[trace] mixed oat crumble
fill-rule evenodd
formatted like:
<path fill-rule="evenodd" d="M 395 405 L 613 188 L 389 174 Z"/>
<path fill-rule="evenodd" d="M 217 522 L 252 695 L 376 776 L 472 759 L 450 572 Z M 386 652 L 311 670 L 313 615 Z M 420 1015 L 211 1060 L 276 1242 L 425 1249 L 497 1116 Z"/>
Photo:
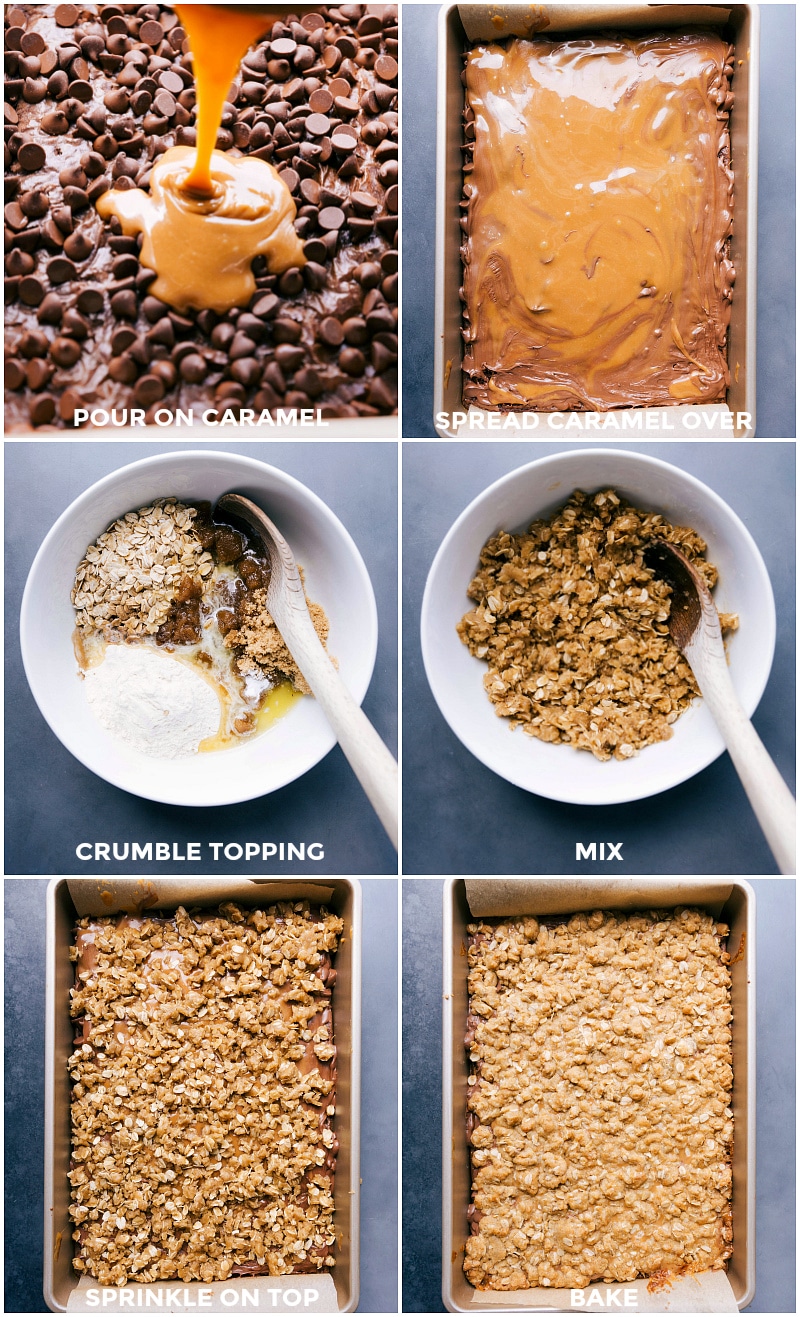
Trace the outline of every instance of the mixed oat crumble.
<path fill-rule="evenodd" d="M 497 533 L 481 551 L 479 569 L 467 592 L 477 605 L 458 624 L 457 632 L 472 654 L 489 664 L 483 683 L 498 715 L 510 719 L 510 726 L 551 744 L 563 743 L 592 752 L 600 760 L 632 758 L 643 747 L 672 737 L 672 725 L 699 693 L 690 667 L 668 634 L 671 589 L 644 564 L 644 549 L 659 538 L 679 547 L 713 589 L 718 570 L 705 559 L 706 542 L 690 528 L 672 526 L 659 514 L 634 508 L 611 489 L 591 495 L 578 491 L 548 520 L 535 521 L 525 534 Z M 739 622 L 735 615 L 721 614 L 722 631 L 734 630 Z"/>
<path fill-rule="evenodd" d="M 72 954 L 77 969 L 70 1010 L 78 1034 L 69 1066 L 73 1082 L 71 1187 L 75 1270 L 106 1285 L 173 1280 L 210 1282 L 238 1275 L 314 1272 L 334 1266 L 333 1181 L 338 1143 L 332 1127 L 336 1077 L 331 998 L 335 973 L 330 963 L 344 925 L 338 916 L 303 902 L 281 903 L 260 911 L 224 904 L 218 911 L 80 919 Z"/>
<path fill-rule="evenodd" d="M 472 1165 L 471 1233 L 466 1245 L 464 1272 L 477 1289 L 516 1290 L 538 1286 L 569 1287 L 723 1268 L 731 1252 L 731 1022 L 729 958 L 723 943 L 729 929 L 697 909 L 678 908 L 623 915 L 600 911 L 545 921 L 529 918 L 489 920 L 469 924 L 469 1017 L 465 1041 L 471 1062 L 467 1123 Z"/>

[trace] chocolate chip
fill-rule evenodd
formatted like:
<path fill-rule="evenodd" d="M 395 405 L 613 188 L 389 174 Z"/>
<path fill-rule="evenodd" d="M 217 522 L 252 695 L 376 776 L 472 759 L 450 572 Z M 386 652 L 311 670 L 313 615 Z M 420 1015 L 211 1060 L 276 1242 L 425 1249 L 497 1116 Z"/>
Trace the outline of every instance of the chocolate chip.
<path fill-rule="evenodd" d="M 393 214 L 397 214 L 398 206 L 398 188 L 396 184 L 387 189 L 385 197 L 387 211 Z"/>
<path fill-rule="evenodd" d="M 397 399 L 396 390 L 392 390 L 387 382 L 382 377 L 378 376 L 370 381 L 367 391 L 367 400 L 370 404 L 383 411 L 393 409 Z"/>
<path fill-rule="evenodd" d="M 85 407 L 85 396 L 75 389 L 66 389 L 60 397 L 58 404 L 58 410 L 60 418 L 66 422 L 74 422 L 76 411 Z"/>
<path fill-rule="evenodd" d="M 319 113 L 311 113 L 305 121 L 305 132 L 311 136 L 321 137 L 325 135 L 330 131 L 331 125 L 330 120 L 325 114 Z"/>
<path fill-rule="evenodd" d="M 362 374 L 366 365 L 366 360 L 362 352 L 354 347 L 347 347 L 342 349 L 339 355 L 338 360 L 341 369 L 351 376 L 357 376 Z"/>
<path fill-rule="evenodd" d="M 313 291 L 319 291 L 326 285 L 328 276 L 326 267 L 313 261 L 308 261 L 303 268 L 303 275 L 306 286 Z"/>
<path fill-rule="evenodd" d="M 89 206 L 89 199 L 86 191 L 82 188 L 69 186 L 63 190 L 63 198 L 66 205 L 68 205 L 73 212 L 79 211 Z"/>
<path fill-rule="evenodd" d="M 73 231 L 73 227 L 72 214 L 70 208 L 66 206 L 58 206 L 53 209 L 52 216 L 54 223 L 62 234 L 67 235 Z"/>
<path fill-rule="evenodd" d="M 71 336 L 79 341 L 83 341 L 88 338 L 90 331 L 90 327 L 87 321 L 74 309 L 69 309 L 63 317 L 62 332 Z"/>
<path fill-rule="evenodd" d="M 68 75 L 64 70 L 59 68 L 49 77 L 47 84 L 47 90 L 49 95 L 54 99 L 62 99 L 68 95 L 69 81 Z"/>
<path fill-rule="evenodd" d="M 360 285 L 365 289 L 371 289 L 377 287 L 381 280 L 381 272 L 380 265 L 374 262 L 366 262 L 354 268 L 353 272 Z"/>
<path fill-rule="evenodd" d="M 301 20 L 301 25 L 306 31 L 310 32 L 321 31 L 325 26 L 325 19 L 318 13 L 313 13 L 304 15 Z"/>
<path fill-rule="evenodd" d="M 41 394 L 30 401 L 29 410 L 29 417 L 32 425 L 37 426 L 48 424 L 55 418 L 56 406 L 55 400 L 51 394 Z"/>
<path fill-rule="evenodd" d="M 24 83 L 22 95 L 26 103 L 35 104 L 39 103 L 44 100 L 47 94 L 47 82 L 43 79 L 38 79 L 26 78 Z"/>
<path fill-rule="evenodd" d="M 180 362 L 179 371 L 181 378 L 187 382 L 196 384 L 201 383 L 205 380 L 207 373 L 206 361 L 199 353 L 193 352 L 186 355 Z"/>
<path fill-rule="evenodd" d="M 376 61 L 374 65 L 374 70 L 378 78 L 385 83 L 392 83 L 396 81 L 398 73 L 398 66 L 396 61 L 391 56 L 385 55 L 381 55 Z"/>
<path fill-rule="evenodd" d="M 35 268 L 35 261 L 32 255 L 15 248 L 8 255 L 5 260 L 5 265 L 6 273 L 10 276 L 18 278 L 32 273 Z"/>
<path fill-rule="evenodd" d="M 383 293 L 387 300 L 396 303 L 398 298 L 399 275 L 395 273 L 385 277 L 382 282 L 381 287 Z"/>
<path fill-rule="evenodd" d="M 166 390 L 164 382 L 156 375 L 151 373 L 142 376 L 137 382 L 133 390 L 134 399 L 138 405 L 146 407 L 161 400 L 165 396 Z"/>
<path fill-rule="evenodd" d="M 77 188 L 85 188 L 87 183 L 87 177 L 83 169 L 77 165 L 73 165 L 61 170 L 59 174 L 59 182 L 62 188 L 72 187 Z"/>
<path fill-rule="evenodd" d="M 93 248 L 92 242 L 87 235 L 80 231 L 75 231 L 64 241 L 64 249 L 65 255 L 75 262 L 83 262 L 91 255 Z"/>
<path fill-rule="evenodd" d="M 237 359 L 231 366 L 231 374 L 236 381 L 246 387 L 252 387 L 260 380 L 261 368 L 255 357 Z"/>
<path fill-rule="evenodd" d="M 124 254 L 119 256 L 112 262 L 111 271 L 114 279 L 120 281 L 128 278 L 135 277 L 139 270 L 139 261 L 132 255 Z"/>
<path fill-rule="evenodd" d="M 76 79 L 69 84 L 68 90 L 71 97 L 83 103 L 89 103 L 92 99 L 93 95 L 92 88 L 88 81 L 81 79 Z"/>
<path fill-rule="evenodd" d="M 5 224 L 13 231 L 17 232 L 25 228 L 28 223 L 28 219 L 22 210 L 19 202 L 11 202 L 4 207 Z"/>
<path fill-rule="evenodd" d="M 344 340 L 344 332 L 341 322 L 334 317 L 326 317 L 320 322 L 317 332 L 318 337 L 326 346 L 333 347 L 338 347 Z"/>
<path fill-rule="evenodd" d="M 72 27 L 76 24 L 79 14 L 78 8 L 74 5 L 68 4 L 61 4 L 56 7 L 55 12 L 55 20 L 57 25 L 63 28 Z"/>
<path fill-rule="evenodd" d="M 20 50 L 27 56 L 37 56 L 43 53 L 46 48 L 46 44 L 40 33 L 36 32 L 26 32 L 22 37 L 20 41 Z"/>
<path fill-rule="evenodd" d="M 138 34 L 139 40 L 144 42 L 155 49 L 159 46 L 164 37 L 164 29 L 160 23 L 154 20 L 148 20 L 142 24 Z"/>
<path fill-rule="evenodd" d="M 171 361 L 161 360 L 153 361 L 150 374 L 157 377 L 163 384 L 166 390 L 173 388 L 177 381 L 177 369 Z"/>
<path fill-rule="evenodd" d="M 323 87 L 313 92 L 309 99 L 308 103 L 312 112 L 325 115 L 332 109 L 334 102 L 334 98 L 327 88 Z"/>
<path fill-rule="evenodd" d="M 273 293 L 268 293 L 258 297 L 251 307 L 253 314 L 263 319 L 269 319 L 274 315 L 280 304 L 278 299 Z"/>
<path fill-rule="evenodd" d="M 295 344 L 299 343 L 302 337 L 302 327 L 296 320 L 285 317 L 275 318 L 272 327 L 273 339 L 274 343 L 286 343 Z"/>
<path fill-rule="evenodd" d="M 285 168 L 280 170 L 280 176 L 285 185 L 290 192 L 294 192 L 296 189 L 300 180 L 298 175 L 294 169 L 290 168 Z"/>
<path fill-rule="evenodd" d="M 298 369 L 303 363 L 305 359 L 305 354 L 302 348 L 288 344 L 281 344 L 276 347 L 275 352 L 275 359 L 282 371 L 292 372 Z"/>
<path fill-rule="evenodd" d="M 30 218 L 42 218 L 49 211 L 49 199 L 46 193 L 41 189 L 36 188 L 24 194 L 20 199 L 19 205 L 24 214 Z"/>
<path fill-rule="evenodd" d="M 108 373 L 111 378 L 119 383 L 130 385 L 134 384 L 138 376 L 137 366 L 127 354 L 113 357 L 108 366 Z"/>
<path fill-rule="evenodd" d="M 344 223 L 345 217 L 343 210 L 337 206 L 326 206 L 319 212 L 318 219 L 318 223 L 320 228 L 326 231 L 338 231 Z"/>
<path fill-rule="evenodd" d="M 19 350 L 26 359 L 32 359 L 36 357 L 45 357 L 49 349 L 49 341 L 46 335 L 40 331 L 27 331 L 19 342 Z"/>
<path fill-rule="evenodd" d="M 59 325 L 63 317 L 64 311 L 62 299 L 55 293 L 50 292 L 46 295 L 39 307 L 37 314 L 37 319 L 40 324 Z"/>
<path fill-rule="evenodd" d="M 130 109 L 130 97 L 128 92 L 122 87 L 117 87 L 105 94 L 103 103 L 110 112 L 116 114 L 124 114 Z"/>
<path fill-rule="evenodd" d="M 111 338 L 111 349 L 115 356 L 119 356 L 123 353 L 136 341 L 137 337 L 136 332 L 131 328 L 126 326 L 116 329 Z"/>
<path fill-rule="evenodd" d="M 80 162 L 81 168 L 89 178 L 96 178 L 103 174 L 106 167 L 106 163 L 104 159 L 99 153 L 93 151 L 82 155 Z"/>
<path fill-rule="evenodd" d="M 77 277 L 77 271 L 72 261 L 64 257 L 59 256 L 50 261 L 47 266 L 47 273 L 50 283 L 57 286 L 73 280 Z"/>
<path fill-rule="evenodd" d="M 307 261 L 318 265 L 325 262 L 327 258 L 327 250 L 323 242 L 318 239 L 312 239 L 304 243 L 303 251 Z"/>
<path fill-rule="evenodd" d="M 85 314 L 97 314 L 103 309 L 104 301 L 102 293 L 97 289 L 89 288 L 82 291 L 79 295 L 76 304 L 79 310 Z"/>
<path fill-rule="evenodd" d="M 46 159 L 45 149 L 39 143 L 31 142 L 26 142 L 20 148 L 17 155 L 17 161 L 25 172 L 33 173 L 44 167 Z"/>
<path fill-rule="evenodd" d="M 231 360 L 236 360 L 251 357 L 255 349 L 255 343 L 246 334 L 235 331 L 232 339 L 228 348 L 228 354 Z M 216 346 L 222 346 L 219 342 Z"/>
<path fill-rule="evenodd" d="M 174 97 L 169 90 L 161 89 L 155 97 L 153 104 L 155 110 L 166 119 L 173 117 L 176 111 L 176 102 Z"/>
<path fill-rule="evenodd" d="M 356 316 L 345 320 L 343 326 L 344 338 L 349 345 L 362 345 L 369 341 L 369 333 L 365 318 Z"/>
<path fill-rule="evenodd" d="M 50 355 L 57 365 L 63 368 L 69 368 L 77 362 L 81 355 L 80 345 L 71 338 L 59 336 L 52 343 L 50 349 Z"/>
<path fill-rule="evenodd" d="M 357 139 L 353 132 L 346 130 L 339 130 L 332 135 L 331 139 L 331 143 L 335 151 L 344 154 L 348 153 L 354 150 L 358 144 Z"/>
<path fill-rule="evenodd" d="M 44 388 L 49 382 L 54 372 L 53 366 L 48 362 L 40 358 L 35 358 L 29 362 L 25 370 L 27 386 L 31 391 L 36 392 Z"/>
<path fill-rule="evenodd" d="M 69 121 L 66 115 L 62 110 L 54 109 L 44 114 L 41 121 L 42 131 L 51 136 L 63 135 L 69 131 Z"/>
<path fill-rule="evenodd" d="M 16 391 L 23 387 L 25 380 L 25 371 L 20 362 L 12 358 L 8 358 L 5 363 L 5 387 L 12 391 Z"/>
<path fill-rule="evenodd" d="M 114 294 L 111 298 L 110 305 L 112 313 L 116 319 L 124 319 L 135 321 L 138 313 L 138 305 L 135 293 L 131 290 L 124 290 Z"/>
<path fill-rule="evenodd" d="M 96 204 L 99 197 L 109 190 L 111 186 L 109 180 L 105 177 L 101 177 L 94 180 L 87 190 L 87 196 L 92 204 Z"/>

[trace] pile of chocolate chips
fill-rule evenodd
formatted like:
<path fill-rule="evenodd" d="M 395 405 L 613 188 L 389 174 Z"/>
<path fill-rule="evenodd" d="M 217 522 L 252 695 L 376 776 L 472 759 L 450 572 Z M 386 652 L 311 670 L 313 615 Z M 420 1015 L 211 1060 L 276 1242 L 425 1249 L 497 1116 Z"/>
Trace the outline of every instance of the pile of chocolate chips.
<path fill-rule="evenodd" d="M 108 188 L 147 187 L 153 162 L 170 146 L 195 144 L 195 94 L 189 45 L 175 13 L 164 5 L 28 5 L 6 9 L 5 67 L 6 428 L 14 432 L 33 426 L 73 427 L 75 408 L 144 409 L 149 422 L 158 410 L 319 410 L 323 417 L 368 417 L 397 411 L 397 211 L 398 207 L 397 8 L 389 5 L 323 6 L 291 16 L 248 52 L 226 104 L 216 146 L 268 160 L 279 170 L 298 204 L 295 224 L 308 264 L 271 276 L 260 256 L 252 263 L 258 286 L 250 306 L 219 315 L 211 311 L 179 314 L 147 292 L 156 275 L 139 263 L 140 239 L 123 237 L 118 220 L 101 221 L 93 205 Z"/>

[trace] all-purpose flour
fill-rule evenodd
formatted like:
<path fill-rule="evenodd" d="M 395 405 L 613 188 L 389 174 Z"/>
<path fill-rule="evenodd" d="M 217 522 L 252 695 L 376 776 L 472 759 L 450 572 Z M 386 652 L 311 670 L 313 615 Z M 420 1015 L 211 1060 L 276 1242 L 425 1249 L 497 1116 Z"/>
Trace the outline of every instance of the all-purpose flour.
<path fill-rule="evenodd" d="M 220 703 L 214 691 L 201 675 L 165 652 L 146 645 L 108 645 L 102 663 L 86 671 L 84 681 L 86 695 L 95 717 L 108 731 L 141 753 L 154 757 L 175 759 L 196 754 L 201 741 L 218 733 L 220 719 Z"/>

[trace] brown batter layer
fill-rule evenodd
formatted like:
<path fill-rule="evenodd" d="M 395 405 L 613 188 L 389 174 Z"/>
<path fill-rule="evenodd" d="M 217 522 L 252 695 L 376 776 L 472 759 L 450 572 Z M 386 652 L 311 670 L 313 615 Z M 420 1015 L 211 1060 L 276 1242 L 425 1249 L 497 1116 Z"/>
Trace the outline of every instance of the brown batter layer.
<path fill-rule="evenodd" d="M 332 1129 L 336 1076 L 330 998 L 335 976 L 330 962 L 342 921 L 305 903 L 281 903 L 261 912 L 226 905 L 218 911 L 83 919 L 76 929 L 76 985 L 71 996 L 77 1047 L 69 1065 L 73 1079 L 72 1217 L 76 1225 L 76 1269 L 107 1284 L 160 1280 L 221 1280 L 230 1276 L 318 1272 L 333 1265 L 332 1193 L 338 1143 Z M 113 1110 L 102 1105 L 116 1093 Z"/>
<path fill-rule="evenodd" d="M 734 49 L 716 33 L 685 32 L 628 37 L 600 36 L 559 41 L 542 38 L 474 47 L 466 57 L 464 272 L 464 403 L 492 409 L 587 410 L 710 402 L 724 399 L 729 377 L 725 351 L 734 273 L 728 251 L 732 231 L 733 191 L 728 125 Z"/>

